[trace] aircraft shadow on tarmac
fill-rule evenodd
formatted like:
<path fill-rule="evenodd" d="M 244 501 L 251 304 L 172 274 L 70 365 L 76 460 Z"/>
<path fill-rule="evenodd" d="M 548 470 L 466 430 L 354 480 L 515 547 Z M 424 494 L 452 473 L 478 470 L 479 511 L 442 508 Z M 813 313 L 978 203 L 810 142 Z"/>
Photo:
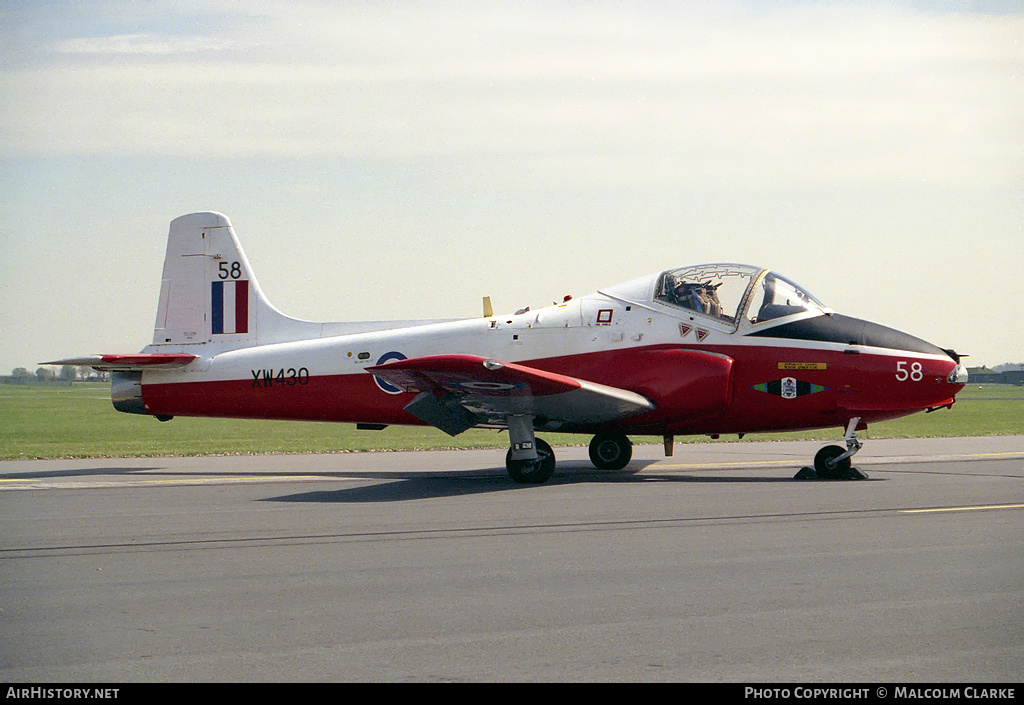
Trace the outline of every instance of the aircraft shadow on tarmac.
<path fill-rule="evenodd" d="M 48 479 L 57 478 L 88 477 L 103 476 L 124 476 L 161 470 L 161 467 L 96 467 L 94 468 L 81 468 L 62 470 L 50 470 L 26 472 L 0 473 L 0 479 L 9 480 Z"/>
<path fill-rule="evenodd" d="M 449 497 L 495 492 L 524 491 L 561 485 L 583 483 L 684 482 L 717 483 L 740 482 L 771 483 L 796 481 L 791 476 L 750 476 L 696 475 L 673 473 L 638 474 L 657 461 L 636 461 L 620 471 L 596 470 L 585 464 L 564 463 L 549 481 L 541 485 L 520 484 L 511 480 L 502 468 L 433 474 L 389 472 L 345 473 L 346 479 L 361 478 L 376 484 L 330 490 L 321 490 L 267 498 L 261 501 L 285 502 L 350 503 L 396 502 Z"/>
<path fill-rule="evenodd" d="M 398 502 L 498 492 L 525 491 L 552 486 L 583 483 L 683 482 L 688 483 L 774 483 L 795 481 L 788 467 L 784 475 L 754 474 L 736 475 L 745 468 L 659 472 L 656 466 L 656 460 L 635 460 L 622 470 L 597 470 L 584 461 L 562 463 L 550 481 L 541 485 L 521 484 L 510 480 L 504 467 L 431 472 L 394 470 L 357 472 L 347 471 L 315 473 L 325 483 L 337 478 L 345 486 L 336 490 L 321 490 L 266 498 L 260 501 L 334 503 Z M 151 480 L 193 477 L 211 479 L 209 472 L 189 472 L 173 471 L 165 475 L 159 473 L 168 469 L 160 466 L 116 467 L 97 467 L 10 473 L 0 473 L 0 480 L 19 480 L 71 478 L 123 477 L 134 476 Z M 291 475 L 309 479 L 310 472 L 275 469 L 264 472 L 245 472 L 247 478 L 258 478 L 263 475 L 279 479 Z M 353 480 L 365 480 L 367 484 L 352 485 Z"/>

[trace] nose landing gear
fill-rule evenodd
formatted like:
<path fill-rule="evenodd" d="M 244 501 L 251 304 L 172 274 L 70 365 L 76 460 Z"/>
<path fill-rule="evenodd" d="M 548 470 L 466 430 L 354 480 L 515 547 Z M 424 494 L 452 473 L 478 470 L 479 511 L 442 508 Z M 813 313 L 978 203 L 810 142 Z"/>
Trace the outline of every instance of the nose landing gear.
<path fill-rule="evenodd" d="M 804 467 L 795 475 L 795 479 L 806 480 L 858 480 L 867 479 L 867 475 L 857 468 L 851 466 L 851 458 L 860 450 L 863 445 L 861 441 L 857 439 L 855 429 L 860 421 L 860 417 L 854 417 L 849 421 L 844 438 L 846 449 L 836 445 L 826 446 L 818 451 L 814 459 L 814 467 Z"/>

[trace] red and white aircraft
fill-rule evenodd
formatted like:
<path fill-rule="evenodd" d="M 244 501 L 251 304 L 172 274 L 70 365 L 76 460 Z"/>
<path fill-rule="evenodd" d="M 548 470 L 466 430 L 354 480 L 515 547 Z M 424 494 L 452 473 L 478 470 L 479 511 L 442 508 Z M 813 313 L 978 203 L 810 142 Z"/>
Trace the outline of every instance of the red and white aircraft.
<path fill-rule="evenodd" d="M 470 320 L 320 323 L 294 319 L 279 312 L 265 298 L 226 216 L 204 211 L 171 221 L 153 342 L 140 353 L 87 356 L 44 363 L 82 365 L 112 371 L 112 402 L 117 410 L 168 419 L 176 415 L 350 422 L 371 430 L 391 424 L 430 424 L 454 436 L 472 427 L 508 428 L 510 445 L 506 460 L 509 475 L 518 482 L 542 483 L 552 476 L 556 459 L 536 430 L 594 434 L 589 455 L 598 468 L 619 469 L 629 462 L 632 452 L 627 434 L 661 435 L 670 456 L 675 435 L 769 432 L 832 427 L 845 428 L 845 446 L 823 447 L 803 476 L 830 478 L 861 476 L 849 460 L 861 445 L 855 434 L 869 423 L 952 405 L 968 378 L 957 354 L 891 328 L 836 314 L 794 282 L 764 268 L 737 264 L 708 264 L 668 270 L 544 308 L 494 316 L 486 299 L 484 317 Z"/>

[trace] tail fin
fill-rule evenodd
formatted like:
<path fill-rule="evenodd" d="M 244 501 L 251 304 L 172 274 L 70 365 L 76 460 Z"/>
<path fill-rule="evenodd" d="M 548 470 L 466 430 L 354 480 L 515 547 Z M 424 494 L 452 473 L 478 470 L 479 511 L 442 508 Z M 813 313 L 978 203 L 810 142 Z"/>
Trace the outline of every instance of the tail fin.
<path fill-rule="evenodd" d="M 200 354 L 203 349 L 214 352 L 274 343 L 383 330 L 439 322 L 444 319 L 398 321 L 314 322 L 286 316 L 269 303 L 259 286 L 228 218 L 217 212 L 202 212 L 181 216 L 171 221 L 169 232 L 153 341 L 143 352 L 149 354 Z"/>
<path fill-rule="evenodd" d="M 276 342 L 304 332 L 300 329 L 311 324 L 287 317 L 269 303 L 261 290 L 227 216 L 214 212 L 201 212 L 178 217 L 170 223 L 152 350 L 190 350 L 186 346 L 212 344 L 230 349 L 255 345 L 259 342 Z"/>

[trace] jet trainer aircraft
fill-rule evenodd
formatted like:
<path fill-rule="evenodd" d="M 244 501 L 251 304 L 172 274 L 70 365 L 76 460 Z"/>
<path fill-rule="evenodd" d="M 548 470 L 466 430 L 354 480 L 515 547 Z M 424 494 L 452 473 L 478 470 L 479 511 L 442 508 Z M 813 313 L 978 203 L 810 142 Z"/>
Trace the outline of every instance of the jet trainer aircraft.
<path fill-rule="evenodd" d="M 540 483 L 550 478 L 556 465 L 553 450 L 534 434 L 537 430 L 593 434 L 589 455 L 597 468 L 621 469 L 632 459 L 630 434 L 661 435 L 670 456 L 676 435 L 766 432 L 824 428 L 845 429 L 845 446 L 827 445 L 798 476 L 826 479 L 863 477 L 849 460 L 862 446 L 855 433 L 873 422 L 952 406 L 968 375 L 957 354 L 888 327 L 836 314 L 795 282 L 765 268 L 739 264 L 708 264 L 671 269 L 544 308 L 493 316 L 486 298 L 483 318 L 465 320 L 319 323 L 289 318 L 272 306 L 261 291 L 227 216 L 205 211 L 175 218 L 170 225 L 153 342 L 140 353 L 96 355 L 42 363 L 84 365 L 112 372 L 112 403 L 117 410 L 169 419 L 176 415 L 350 422 L 369 430 L 392 424 L 432 425 L 453 436 L 475 426 L 508 429 L 507 473 L 517 482 Z"/>

